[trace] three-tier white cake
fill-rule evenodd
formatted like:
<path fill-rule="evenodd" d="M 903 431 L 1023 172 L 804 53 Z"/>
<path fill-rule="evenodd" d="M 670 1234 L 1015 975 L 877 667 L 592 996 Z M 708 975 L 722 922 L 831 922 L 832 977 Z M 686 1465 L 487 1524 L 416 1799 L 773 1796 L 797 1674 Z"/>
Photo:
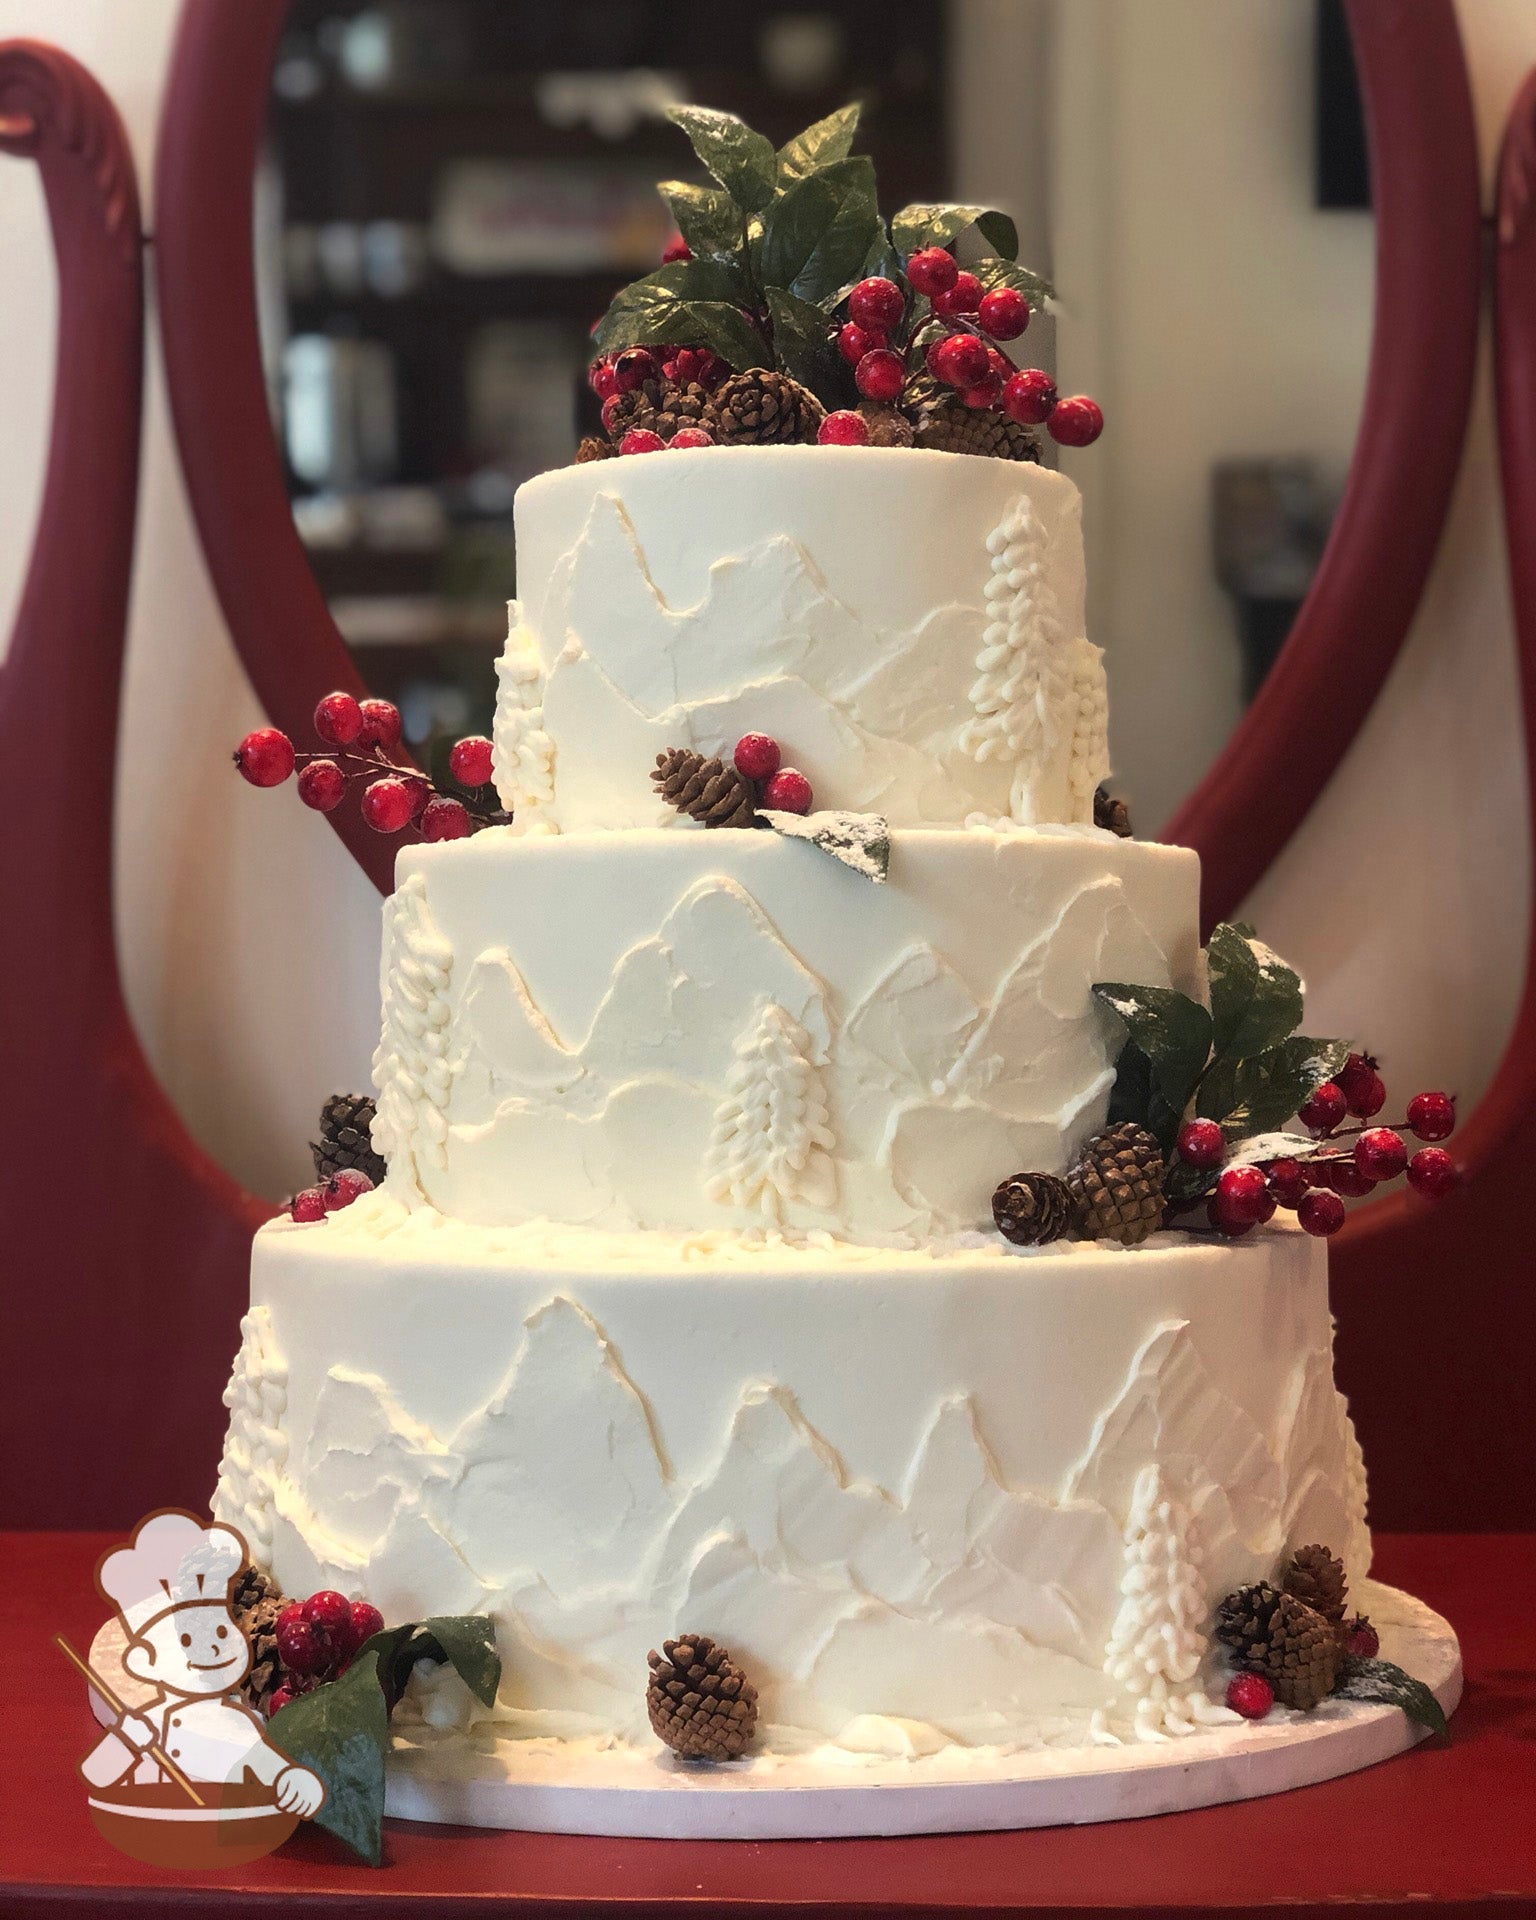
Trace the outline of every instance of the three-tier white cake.
<path fill-rule="evenodd" d="M 724 1640 L 759 1686 L 762 1751 L 933 1752 L 1179 1734 L 1223 1719 L 1197 1614 L 1307 1540 L 1331 1543 L 1359 1580 L 1369 1564 L 1363 1467 L 1334 1377 L 1323 1243 L 1274 1227 L 1238 1245 L 1164 1231 L 1133 1250 L 1103 1241 L 1012 1249 L 991 1228 L 991 1193 L 1016 1168 L 1061 1169 L 1105 1118 L 1115 1060 L 1091 985 L 1116 979 L 1202 991 L 1194 854 L 1119 838 L 1091 824 L 1106 765 L 1102 660 L 1085 636 L 1078 493 L 1038 466 L 937 452 L 785 446 L 598 461 L 540 477 L 517 498 L 520 596 L 500 672 L 496 782 L 516 824 L 402 854 L 385 921 L 375 1143 L 389 1160 L 387 1187 L 317 1225 L 273 1224 L 259 1234 L 216 1505 L 288 1591 L 362 1591 L 392 1618 L 477 1610 L 494 1616 L 504 1671 L 499 1705 L 473 1738 L 655 1747 L 643 1704 L 647 1650 L 682 1629 Z M 775 832 L 704 829 L 659 801 L 648 773 L 663 748 L 725 753 L 748 730 L 774 735 L 826 807 L 881 814 L 891 830 L 884 885 Z M 1119 1657 L 1165 1601 L 1158 1579 L 1199 1595 L 1152 1665 Z M 468 1728 L 471 1700 L 443 1689 L 430 1711 Z"/>

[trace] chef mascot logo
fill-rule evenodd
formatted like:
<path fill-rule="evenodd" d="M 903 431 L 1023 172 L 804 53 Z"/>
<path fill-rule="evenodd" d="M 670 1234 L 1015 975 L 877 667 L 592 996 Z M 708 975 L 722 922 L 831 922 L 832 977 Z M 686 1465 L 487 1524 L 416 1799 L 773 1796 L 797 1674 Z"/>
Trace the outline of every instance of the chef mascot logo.
<path fill-rule="evenodd" d="M 270 1852 L 324 1805 L 325 1787 L 315 1772 L 294 1763 L 268 1737 L 266 1726 L 238 1691 L 251 1666 L 251 1648 L 230 1607 L 231 1590 L 248 1556 L 239 1532 L 179 1511 L 162 1511 L 141 1521 L 130 1544 L 107 1553 L 97 1567 L 97 1584 L 116 1610 L 118 1635 L 108 1626 L 97 1638 L 90 1669 L 95 1693 L 111 1711 L 110 1729 L 81 1763 L 93 1819 L 105 1838 L 121 1850 L 161 1866 L 191 1867 L 241 1864 Z M 103 1646 L 115 1639 L 120 1650 L 110 1679 Z"/>

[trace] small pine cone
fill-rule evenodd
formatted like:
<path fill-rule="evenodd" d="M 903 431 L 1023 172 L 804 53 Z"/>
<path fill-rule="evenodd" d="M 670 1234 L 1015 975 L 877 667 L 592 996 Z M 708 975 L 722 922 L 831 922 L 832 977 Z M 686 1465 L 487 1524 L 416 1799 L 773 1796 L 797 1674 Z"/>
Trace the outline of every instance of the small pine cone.
<path fill-rule="evenodd" d="M 654 430 L 654 422 L 661 405 L 665 381 L 654 378 L 646 380 L 638 387 L 619 395 L 611 407 L 605 407 L 605 430 L 615 449 L 626 433 L 632 429 Z"/>
<path fill-rule="evenodd" d="M 996 409 L 967 407 L 958 397 L 939 395 L 918 403 L 914 440 L 919 448 L 1002 458 L 1010 460 L 1039 462 L 1040 456 L 1038 441 L 1030 430 Z"/>
<path fill-rule="evenodd" d="M 579 464 L 614 457 L 616 450 L 608 441 L 597 436 L 587 435 L 580 440 L 575 456 L 575 463 Z"/>
<path fill-rule="evenodd" d="M 271 1577 L 252 1565 L 243 1569 L 231 1594 L 230 1606 L 234 1620 L 249 1641 L 253 1662 L 240 1690 L 257 1711 L 265 1715 L 271 1694 L 283 1679 L 275 1632 L 276 1620 L 286 1601 Z"/>
<path fill-rule="evenodd" d="M 1161 1225 L 1164 1209 L 1164 1169 L 1162 1149 L 1150 1131 L 1128 1121 L 1109 1128 L 1089 1139 L 1065 1177 L 1078 1211 L 1080 1229 L 1087 1238 L 1112 1239 L 1126 1246 L 1138 1245 Z"/>
<path fill-rule="evenodd" d="M 715 414 L 712 396 L 700 384 L 663 381 L 652 419 L 644 423 L 668 442 L 681 427 L 701 426 L 714 431 Z"/>
<path fill-rule="evenodd" d="M 1214 1637 L 1231 1650 L 1237 1666 L 1268 1678 L 1281 1705 L 1308 1712 L 1331 1694 L 1338 1676 L 1342 1654 L 1331 1624 L 1312 1607 L 1262 1581 L 1227 1596 L 1218 1606 Z"/>
<path fill-rule="evenodd" d="M 1282 1585 L 1286 1593 L 1324 1616 L 1335 1630 L 1341 1628 L 1344 1619 L 1347 1585 L 1344 1564 L 1319 1543 L 1297 1549 L 1283 1576 Z"/>
<path fill-rule="evenodd" d="M 869 446 L 883 448 L 908 448 L 914 444 L 914 428 L 908 417 L 894 405 L 864 401 L 857 410 L 869 429 Z"/>
<path fill-rule="evenodd" d="M 1061 1238 L 1070 1228 L 1074 1212 L 1073 1196 L 1065 1181 L 1048 1173 L 1022 1172 L 1001 1183 L 992 1199 L 993 1217 L 1000 1234 L 1017 1245 L 1043 1245 Z"/>
<path fill-rule="evenodd" d="M 1124 799 L 1110 795 L 1107 786 L 1100 785 L 1094 794 L 1094 826 L 1108 830 L 1120 837 L 1132 837 L 1132 827 L 1128 807 Z"/>
<path fill-rule="evenodd" d="M 372 1097 L 356 1094 L 334 1094 L 326 1102 L 320 1118 L 321 1139 L 310 1143 L 318 1180 L 323 1184 L 340 1171 L 356 1170 L 365 1174 L 376 1187 L 384 1182 L 387 1172 L 386 1161 L 372 1148 L 371 1129 L 377 1105 Z"/>
<path fill-rule="evenodd" d="M 663 1642 L 663 1652 L 650 1651 L 647 1708 L 652 1727 L 665 1744 L 687 1759 L 718 1761 L 740 1758 L 755 1736 L 758 1709 L 756 1690 L 724 1649 L 706 1636 L 696 1635 Z"/>
<path fill-rule="evenodd" d="M 672 748 L 658 755 L 651 777 L 663 799 L 679 811 L 709 827 L 750 827 L 757 818 L 753 790 L 741 774 L 718 758 L 708 758 L 690 749 Z"/>
<path fill-rule="evenodd" d="M 715 416 L 714 431 L 718 442 L 727 445 L 791 443 L 813 444 L 826 410 L 811 391 L 789 376 L 774 370 L 756 369 L 731 375 L 711 396 Z"/>

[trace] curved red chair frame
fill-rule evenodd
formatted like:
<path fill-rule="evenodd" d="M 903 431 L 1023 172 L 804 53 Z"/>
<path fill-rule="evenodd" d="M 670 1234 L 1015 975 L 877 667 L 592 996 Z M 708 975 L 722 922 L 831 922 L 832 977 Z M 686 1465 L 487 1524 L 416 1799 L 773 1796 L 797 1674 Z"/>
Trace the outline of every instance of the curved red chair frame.
<path fill-rule="evenodd" d="M 223 1426 L 220 1398 L 246 1293 L 250 1234 L 270 1210 L 241 1191 L 188 1137 L 141 1054 L 120 992 L 112 911 L 112 818 L 119 689 L 135 519 L 143 348 L 141 233 L 133 166 L 119 117 L 97 83 L 68 55 L 26 41 L 0 45 L 0 149 L 36 161 L 44 187 L 59 272 L 58 367 L 47 478 L 34 549 L 0 690 L 0 898 L 17 908 L 0 948 L 0 1055 L 15 1109 L 0 1154 L 7 1347 L 25 1366 L 0 1397 L 5 1526 L 104 1526 L 170 1501 L 204 1504 Z"/>

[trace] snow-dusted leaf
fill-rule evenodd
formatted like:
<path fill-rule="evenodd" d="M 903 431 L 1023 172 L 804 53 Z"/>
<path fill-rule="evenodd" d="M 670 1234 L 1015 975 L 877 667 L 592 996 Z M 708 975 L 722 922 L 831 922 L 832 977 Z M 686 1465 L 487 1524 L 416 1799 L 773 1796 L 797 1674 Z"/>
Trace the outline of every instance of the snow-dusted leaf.
<path fill-rule="evenodd" d="M 1318 1143 L 1309 1136 L 1282 1131 L 1273 1131 L 1242 1140 L 1234 1145 L 1223 1162 L 1223 1166 L 1240 1166 L 1270 1161 L 1282 1158 L 1303 1158 L 1315 1151 Z"/>
<path fill-rule="evenodd" d="M 831 810 L 802 815 L 776 810 L 760 810 L 759 815 L 774 831 L 788 837 L 806 840 L 877 884 L 887 880 L 890 859 L 890 828 L 884 816 Z"/>
<path fill-rule="evenodd" d="M 1448 1734 L 1448 1726 L 1444 1713 L 1431 1690 L 1393 1663 L 1380 1659 L 1355 1659 L 1347 1662 L 1341 1679 L 1334 1689 L 1334 1697 L 1399 1706 L 1412 1721 L 1434 1733 Z"/>

